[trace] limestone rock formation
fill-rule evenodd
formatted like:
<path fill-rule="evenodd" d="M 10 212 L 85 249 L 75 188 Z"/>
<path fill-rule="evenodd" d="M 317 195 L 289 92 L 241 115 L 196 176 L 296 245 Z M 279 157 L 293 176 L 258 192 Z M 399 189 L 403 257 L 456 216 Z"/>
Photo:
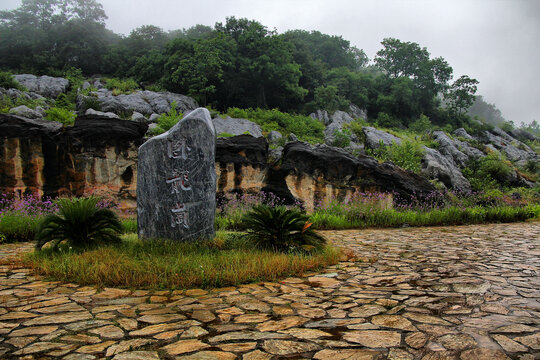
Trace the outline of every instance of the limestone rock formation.
<path fill-rule="evenodd" d="M 465 191 L 472 190 L 469 182 L 462 174 L 453 161 L 451 157 L 450 158 L 443 156 L 439 151 L 424 146 L 425 154 L 422 159 L 421 164 L 421 172 L 429 178 L 441 181 L 446 187 Z"/>
<path fill-rule="evenodd" d="M 13 76 L 15 80 L 30 91 L 41 95 L 47 97 L 51 98 L 55 98 L 61 93 L 66 92 L 69 86 L 69 81 L 66 79 L 58 77 L 42 76 L 37 76 L 30 74 L 19 74 Z"/>
<path fill-rule="evenodd" d="M 172 102 L 176 102 L 176 110 L 186 114 L 198 107 L 194 99 L 183 95 L 167 92 L 137 91 L 130 94 L 113 95 L 112 91 L 102 88 L 88 96 L 80 95 L 77 98 L 77 111 L 86 111 L 86 105 L 89 100 L 97 101 L 100 106 L 100 110 L 106 112 L 112 112 L 116 114 L 138 112 L 145 115 L 150 115 L 154 113 L 161 114 L 170 111 Z"/>
<path fill-rule="evenodd" d="M 263 136 L 261 127 L 257 124 L 253 122 L 246 119 L 228 117 L 224 119 L 218 116 L 212 120 L 218 135 L 223 133 L 235 135 L 249 134 L 255 137 L 259 137 Z"/>
<path fill-rule="evenodd" d="M 365 138 L 365 144 L 366 148 L 375 149 L 379 147 L 381 143 L 385 146 L 390 146 L 394 143 L 399 145 L 401 143 L 401 139 L 395 136 L 384 131 L 378 130 L 372 127 L 363 127 L 362 130 L 364 134 Z"/>

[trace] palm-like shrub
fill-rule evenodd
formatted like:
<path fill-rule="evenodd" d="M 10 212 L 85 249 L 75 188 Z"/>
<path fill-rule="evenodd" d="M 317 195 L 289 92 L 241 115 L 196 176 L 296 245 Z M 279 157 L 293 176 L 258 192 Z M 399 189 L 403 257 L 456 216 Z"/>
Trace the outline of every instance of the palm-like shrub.
<path fill-rule="evenodd" d="M 58 214 L 51 214 L 44 218 L 38 231 L 36 248 L 41 249 L 46 243 L 51 242 L 54 249 L 57 249 L 59 244 L 65 240 L 69 246 L 76 247 L 87 247 L 101 243 L 111 243 L 120 241 L 119 235 L 122 231 L 122 226 L 116 214 L 109 209 L 97 207 L 100 198 L 92 197 L 86 198 L 76 198 L 70 199 L 64 198 L 58 200 L 59 210 Z"/>
<path fill-rule="evenodd" d="M 315 232 L 312 228 L 305 213 L 295 209 L 288 209 L 284 206 L 270 207 L 266 205 L 257 205 L 248 213 L 243 217 L 242 224 L 246 231 L 246 237 L 250 240 L 258 247 L 264 249 L 269 249 L 277 251 L 310 251 L 322 248 L 326 241 L 323 237 Z"/>

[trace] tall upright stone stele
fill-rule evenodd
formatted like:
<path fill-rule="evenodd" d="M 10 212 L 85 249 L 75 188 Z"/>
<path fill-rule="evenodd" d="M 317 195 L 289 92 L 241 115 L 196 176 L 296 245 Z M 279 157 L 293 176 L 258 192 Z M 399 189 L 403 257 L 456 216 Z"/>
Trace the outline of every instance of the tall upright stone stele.
<path fill-rule="evenodd" d="M 190 113 L 167 132 L 150 139 L 138 149 L 137 199 L 138 229 L 139 238 L 160 238 L 184 241 L 213 238 L 215 234 L 214 228 L 216 184 L 215 161 L 216 137 L 215 130 L 208 109 L 198 108 Z"/>

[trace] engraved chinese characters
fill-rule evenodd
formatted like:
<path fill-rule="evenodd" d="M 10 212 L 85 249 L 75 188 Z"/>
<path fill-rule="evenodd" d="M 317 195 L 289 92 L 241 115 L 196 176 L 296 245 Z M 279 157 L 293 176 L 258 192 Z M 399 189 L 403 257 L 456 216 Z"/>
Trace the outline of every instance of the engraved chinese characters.
<path fill-rule="evenodd" d="M 215 131 L 208 110 L 200 108 L 193 111 L 167 132 L 149 140 L 139 148 L 137 188 L 138 230 L 140 238 L 163 238 L 186 241 L 201 238 L 214 238 L 214 228 L 216 181 L 215 166 Z"/>

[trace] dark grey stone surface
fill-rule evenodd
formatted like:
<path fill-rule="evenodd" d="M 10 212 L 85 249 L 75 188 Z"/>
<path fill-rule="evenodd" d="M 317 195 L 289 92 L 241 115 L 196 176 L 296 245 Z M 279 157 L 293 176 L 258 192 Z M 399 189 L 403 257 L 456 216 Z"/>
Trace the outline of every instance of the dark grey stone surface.
<path fill-rule="evenodd" d="M 184 241 L 213 238 L 215 234 L 214 227 L 216 183 L 215 162 L 216 134 L 208 110 L 200 108 L 192 112 L 167 132 L 149 140 L 139 148 L 138 159 L 137 194 L 138 230 L 139 238 L 163 238 Z"/>

